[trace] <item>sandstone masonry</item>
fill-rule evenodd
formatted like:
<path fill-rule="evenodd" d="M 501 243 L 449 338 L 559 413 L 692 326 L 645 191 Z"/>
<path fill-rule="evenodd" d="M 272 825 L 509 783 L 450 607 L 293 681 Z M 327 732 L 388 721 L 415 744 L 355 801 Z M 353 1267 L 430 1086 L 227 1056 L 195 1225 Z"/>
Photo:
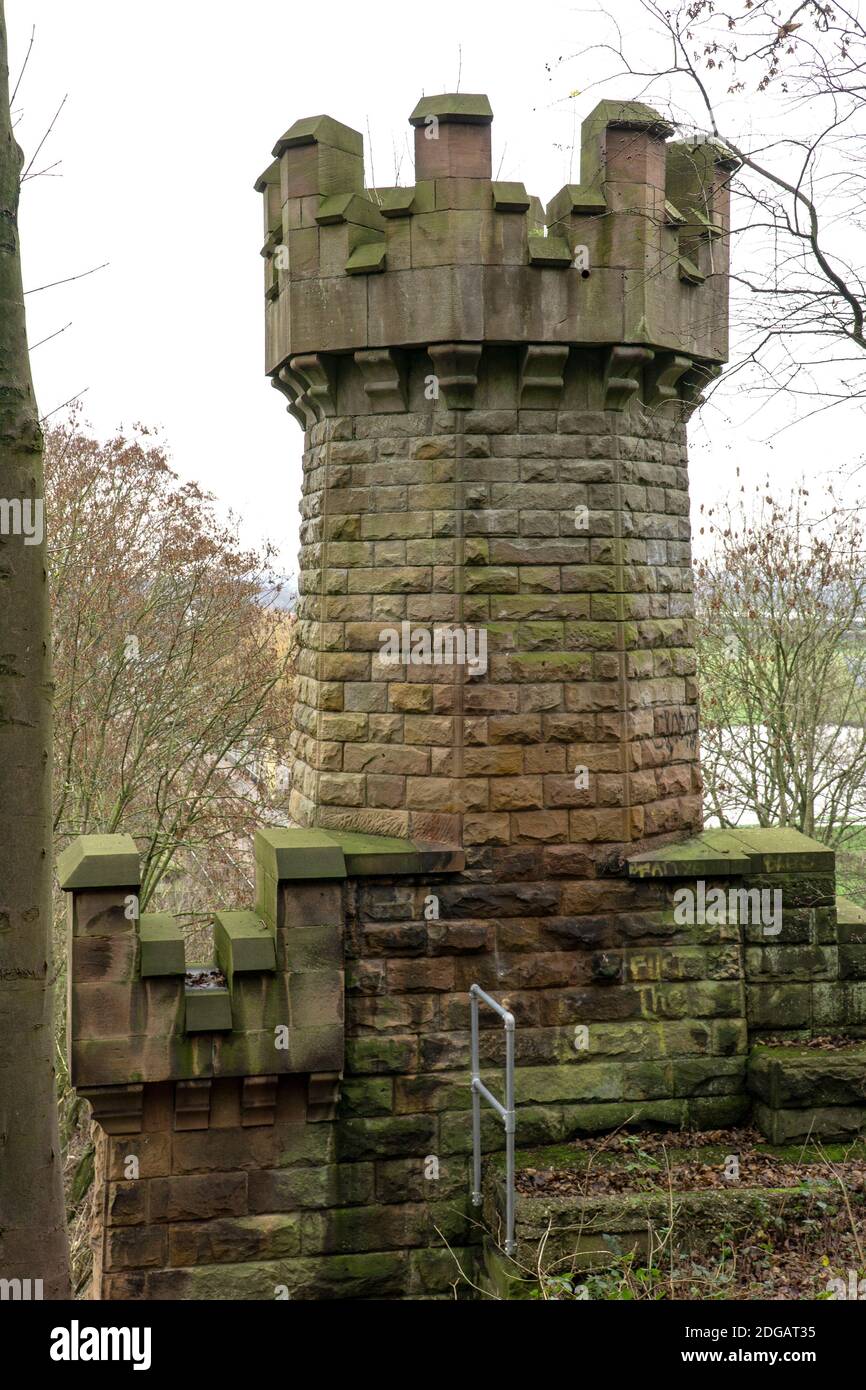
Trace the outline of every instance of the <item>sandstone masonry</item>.
<path fill-rule="evenodd" d="M 469 1205 L 469 985 L 478 982 L 516 1015 L 518 1139 L 526 1147 L 629 1124 L 717 1128 L 749 1113 L 749 1041 L 780 1029 L 866 1030 L 866 936 L 851 908 L 836 911 L 833 853 L 793 831 L 702 832 L 685 422 L 726 357 L 729 155 L 717 145 L 671 143 L 672 127 L 643 104 L 603 102 L 584 123 L 580 180 L 543 206 L 520 185 L 491 179 L 491 108 L 482 95 L 426 97 L 413 111 L 417 181 L 409 188 L 364 189 L 362 136 L 325 115 L 298 122 L 279 140 L 263 177 L 267 371 L 305 431 L 299 669 L 291 827 L 258 833 L 256 904 L 214 917 L 214 951 L 227 985 L 204 992 L 190 986 L 181 936 L 170 918 L 127 913 L 138 886 L 137 848 L 125 837 L 83 837 L 60 860 L 61 883 L 70 891 L 70 1067 L 97 1120 L 100 1203 L 93 1296 L 160 1298 L 448 1297 L 468 1290 L 481 1231 Z M 780 933 L 730 920 L 678 925 L 673 893 L 698 879 L 713 887 L 779 890 L 784 908 Z M 791 1098 L 762 1063 L 750 1081 L 772 1126 Z M 501 1061 L 501 1029 L 491 1018 L 481 1040 L 492 1085 Z M 484 663 L 461 660 L 455 634 L 471 632 Z M 448 631 L 451 657 L 437 662 L 425 642 Z M 485 1151 L 501 1147 L 501 1125 L 485 1115 Z"/>

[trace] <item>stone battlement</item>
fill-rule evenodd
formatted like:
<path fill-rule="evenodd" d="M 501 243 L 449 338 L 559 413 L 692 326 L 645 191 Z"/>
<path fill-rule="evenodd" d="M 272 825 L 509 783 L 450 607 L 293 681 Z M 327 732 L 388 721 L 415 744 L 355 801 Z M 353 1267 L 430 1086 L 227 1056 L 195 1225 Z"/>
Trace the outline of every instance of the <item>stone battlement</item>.
<path fill-rule="evenodd" d="M 567 371 L 568 347 L 616 347 L 606 375 L 629 382 L 626 397 L 640 387 L 648 402 L 693 401 L 702 380 L 727 356 L 727 258 L 729 154 L 716 144 L 668 143 L 674 128 L 641 103 L 602 101 L 583 124 L 580 182 L 562 188 L 546 207 L 520 183 L 493 180 L 490 147 L 492 112 L 485 96 L 447 94 L 423 98 L 409 117 L 415 132 L 415 185 L 364 189 L 363 136 L 326 115 L 296 121 L 276 144 L 273 162 L 256 183 L 265 205 L 266 370 L 298 406 L 300 420 L 365 409 L 398 411 L 406 408 L 407 364 L 391 351 L 435 345 L 535 344 L 522 368 L 524 388 L 538 378 L 549 390 Z M 339 409 L 335 395 L 350 392 L 343 355 L 359 367 L 364 390 Z M 474 377 L 472 354 L 464 354 L 445 375 L 458 379 Z M 464 409 L 472 400 L 458 389 L 447 404 Z M 544 353 L 544 346 L 557 344 L 562 352 Z"/>
<path fill-rule="evenodd" d="M 396 840 L 295 829 L 268 829 L 256 841 L 257 900 L 250 910 L 214 914 L 214 961 L 226 978 L 203 1012 L 190 1006 L 182 940 L 171 918 L 134 914 L 139 858 L 128 836 L 82 837 L 60 857 L 59 872 L 70 897 L 69 1060 L 72 1077 L 96 1119 L 95 1298 L 449 1297 L 462 1269 L 471 1275 L 482 1229 L 469 1215 L 470 1101 L 469 988 L 476 982 L 514 1013 L 518 1142 L 525 1148 L 626 1126 L 715 1129 L 753 1116 L 769 1135 L 853 1135 L 866 1125 L 857 1041 L 866 1034 L 866 950 L 862 913 L 835 899 L 833 853 L 794 831 L 707 832 L 698 839 L 630 857 L 621 874 L 598 882 L 577 879 L 575 863 L 531 855 L 518 882 L 494 882 L 464 869 L 464 856 Z M 702 921 L 677 921 L 676 894 L 705 882 L 709 902 L 717 888 L 777 893 L 783 910 L 777 929 L 737 920 L 728 907 Z M 851 1040 L 850 1051 L 827 1054 L 758 1046 L 767 1035 L 801 1039 L 830 1030 Z M 502 1031 L 492 1014 L 481 1020 L 480 1054 L 486 1080 L 496 1090 L 502 1059 Z M 487 1155 L 502 1147 L 502 1128 L 492 1111 L 484 1111 L 481 1142 Z"/>

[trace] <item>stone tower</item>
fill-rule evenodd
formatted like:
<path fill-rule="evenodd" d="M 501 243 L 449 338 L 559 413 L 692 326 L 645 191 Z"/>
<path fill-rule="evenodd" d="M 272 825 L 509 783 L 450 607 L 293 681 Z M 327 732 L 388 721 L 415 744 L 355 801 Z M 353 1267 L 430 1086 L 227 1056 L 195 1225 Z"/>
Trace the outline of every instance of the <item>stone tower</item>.
<path fill-rule="evenodd" d="M 483 95 L 424 97 L 409 117 L 415 133 L 415 185 L 364 189 L 362 135 L 326 116 L 297 121 L 277 143 L 274 161 L 256 185 L 264 193 L 267 371 L 305 431 L 300 623 L 301 656 L 292 812 L 299 825 L 376 833 L 464 847 L 473 865 L 564 864 L 588 878 L 625 847 L 695 830 L 701 824 L 685 420 L 727 352 L 728 157 L 716 145 L 669 143 L 672 129 L 654 110 L 637 103 L 602 102 L 583 125 L 580 183 L 564 187 L 545 209 L 522 185 L 492 180 L 490 104 Z"/>
<path fill-rule="evenodd" d="M 750 1044 L 769 1030 L 866 1031 L 866 930 L 859 909 L 836 911 L 833 852 L 790 830 L 701 831 L 685 421 L 726 354 L 728 159 L 719 146 L 670 143 L 671 127 L 640 103 L 602 103 L 584 123 L 580 183 L 564 187 L 545 210 L 521 185 L 491 179 L 491 111 L 485 96 L 442 95 L 415 107 L 415 185 L 365 191 L 361 135 L 326 116 L 297 121 L 280 140 L 264 176 L 267 370 L 305 430 L 299 668 L 291 826 L 256 834 L 256 903 L 214 915 L 215 983 L 204 988 L 171 916 L 139 910 L 140 852 L 128 835 L 80 837 L 59 859 L 60 884 L 70 893 L 68 1046 L 71 1077 L 97 1121 L 93 1296 L 116 1298 L 448 1297 L 471 1288 L 482 1231 L 469 1206 L 471 986 L 490 992 L 514 1017 L 516 1128 L 522 1148 L 633 1125 L 716 1129 L 753 1114 L 776 1142 L 816 1123 L 797 1088 L 777 1085 L 780 1062 L 763 1051 L 749 1076 Z M 678 884 L 693 894 L 780 895 L 785 913 L 772 928 L 727 914 L 685 922 L 673 912 Z M 480 1032 L 480 1064 L 493 1083 L 504 1050 L 497 1018 Z M 498 1115 L 486 1110 L 480 1135 L 487 1154 L 504 1144 Z"/>

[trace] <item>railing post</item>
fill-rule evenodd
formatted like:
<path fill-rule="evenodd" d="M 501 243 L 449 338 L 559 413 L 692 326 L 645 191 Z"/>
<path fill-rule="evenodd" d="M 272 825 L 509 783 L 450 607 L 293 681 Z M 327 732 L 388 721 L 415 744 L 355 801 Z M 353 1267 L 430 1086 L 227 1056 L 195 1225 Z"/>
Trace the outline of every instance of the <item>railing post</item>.
<path fill-rule="evenodd" d="M 472 1203 L 477 1206 L 482 1203 L 481 1180 L 481 1098 L 485 1099 L 499 1115 L 504 1127 L 506 1138 L 506 1237 L 504 1247 L 506 1255 L 513 1255 L 515 1248 L 515 1198 L 514 1187 L 515 1165 L 514 1154 L 516 1123 L 514 1091 L 514 1037 L 515 1021 L 513 1015 L 477 985 L 470 986 L 471 1076 L 473 1143 L 473 1180 Z M 504 1106 L 486 1087 L 480 1078 L 479 1005 L 483 1001 L 502 1018 L 506 1036 L 506 1051 L 505 1070 L 506 1098 Z"/>
<path fill-rule="evenodd" d="M 471 1082 L 473 1149 L 473 1181 L 472 1204 L 479 1207 L 482 1203 L 481 1178 L 481 1099 L 476 1084 L 480 1079 L 479 1022 L 479 1001 L 473 987 L 470 996 L 471 1024 Z"/>
<path fill-rule="evenodd" d="M 505 1255 L 513 1255 L 515 1246 L 514 1236 L 515 1224 L 515 1145 L 516 1116 L 514 1092 L 514 1016 L 509 1013 L 505 1020 L 506 1040 L 506 1113 L 504 1120 L 506 1139 L 506 1230 Z"/>

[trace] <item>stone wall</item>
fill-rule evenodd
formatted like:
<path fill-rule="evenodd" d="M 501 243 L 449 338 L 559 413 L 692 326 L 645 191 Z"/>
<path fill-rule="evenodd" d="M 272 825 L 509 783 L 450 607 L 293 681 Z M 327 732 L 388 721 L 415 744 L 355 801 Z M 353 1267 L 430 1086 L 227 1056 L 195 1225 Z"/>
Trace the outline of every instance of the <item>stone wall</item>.
<path fill-rule="evenodd" d="M 832 854 L 795 832 L 702 833 L 685 422 L 726 353 L 727 153 L 718 146 L 670 144 L 671 126 L 640 103 L 602 103 L 584 124 L 580 178 L 543 207 L 519 184 L 492 180 L 487 98 L 448 95 L 424 99 L 415 110 L 416 182 L 410 188 L 364 190 L 361 135 L 325 116 L 298 122 L 281 138 L 263 178 L 267 370 L 305 431 L 298 699 L 295 712 L 292 829 L 260 831 L 256 842 L 257 902 L 214 917 L 215 984 L 197 985 L 173 919 L 138 911 L 138 852 L 128 837 L 83 837 L 60 860 L 61 883 L 70 891 L 70 1069 L 99 1126 L 95 1297 L 446 1297 L 469 1292 L 481 1228 L 470 1204 L 469 986 L 479 984 L 516 1018 L 518 1143 L 532 1146 L 628 1125 L 713 1128 L 741 1121 L 751 1105 L 745 1077 L 752 1031 L 866 1028 L 866 996 L 850 922 L 837 920 Z M 782 891 L 784 925 L 772 935 L 729 912 L 684 923 L 675 896 L 684 884 L 696 893 L 719 887 Z M 483 1017 L 481 1060 L 497 1090 L 503 1031 L 494 1016 Z M 423 648 L 442 629 L 474 639 L 476 663 Z M 486 1153 L 502 1147 L 502 1125 L 488 1110 L 481 1131 Z M 388 652 L 389 630 L 416 652 Z"/>
<path fill-rule="evenodd" d="M 609 846 L 699 828 L 701 813 L 684 425 L 663 416 L 589 409 L 591 395 L 601 393 L 601 363 L 573 352 L 566 379 L 544 389 L 570 409 L 421 409 L 398 416 L 341 416 L 311 427 L 305 459 L 300 672 L 292 809 L 299 822 L 474 846 Z M 520 399 L 518 351 L 499 349 L 484 353 L 475 399 L 496 404 Z M 425 637 L 448 628 L 484 635 L 485 668 L 423 661 Z M 382 655 L 393 633 L 418 661 Z M 419 397 L 427 359 L 412 363 Z"/>
<path fill-rule="evenodd" d="M 746 1071 L 751 1039 L 788 1029 L 797 1037 L 810 1028 L 858 1037 L 866 1033 L 866 981 L 835 979 L 860 963 L 852 926 L 837 925 L 831 853 L 795 832 L 709 832 L 701 839 L 630 857 L 619 875 L 595 881 L 591 903 L 570 871 L 538 879 L 538 856 L 527 855 L 523 875 L 464 867 L 460 856 L 381 838 L 300 829 L 259 835 L 256 921 L 273 937 L 273 965 L 244 961 L 237 927 L 231 961 L 225 936 L 217 932 L 217 957 L 230 979 L 228 1025 L 199 1031 L 180 962 L 152 953 L 153 919 L 130 922 L 92 882 L 100 878 L 132 879 L 123 836 L 80 841 L 60 867 L 72 895 L 71 1063 L 73 1080 L 93 1106 L 98 1138 L 95 1296 L 161 1298 L 448 1297 L 454 1284 L 468 1294 L 481 1228 L 470 1204 L 469 985 L 479 982 L 516 1016 L 518 1144 L 526 1148 L 627 1125 L 716 1129 L 743 1120 L 750 1108 Z M 777 937 L 729 920 L 677 925 L 673 903 L 677 887 L 699 883 L 726 889 L 772 887 L 783 893 L 783 928 Z M 488 1084 L 501 1090 L 502 1029 L 491 1014 L 482 1020 L 481 1055 Z M 502 1147 L 501 1125 L 488 1110 L 481 1130 L 485 1153 Z M 791 1005 L 809 995 L 809 1014 Z"/>

